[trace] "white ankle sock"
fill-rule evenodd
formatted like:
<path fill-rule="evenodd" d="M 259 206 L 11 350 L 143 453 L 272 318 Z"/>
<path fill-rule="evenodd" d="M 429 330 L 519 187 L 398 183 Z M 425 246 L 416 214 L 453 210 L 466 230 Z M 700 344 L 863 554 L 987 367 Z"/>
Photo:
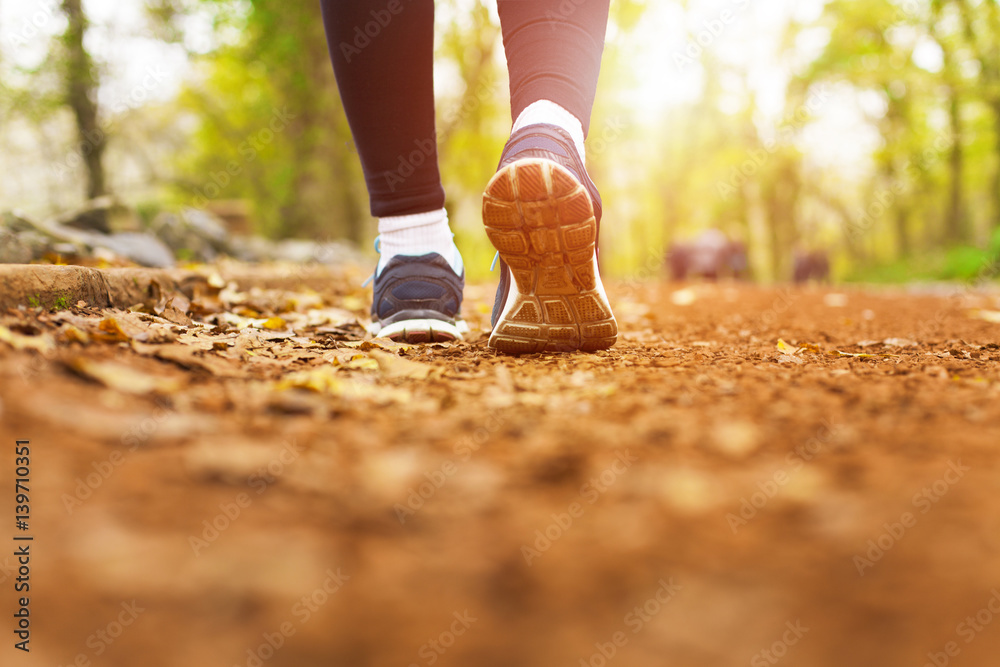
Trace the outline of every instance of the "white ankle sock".
<path fill-rule="evenodd" d="M 442 209 L 413 215 L 382 217 L 378 220 L 380 258 L 375 274 L 380 272 L 395 255 L 418 256 L 433 252 L 441 255 L 446 259 L 457 274 L 462 275 L 463 267 L 461 256 L 454 242 L 448 219 L 446 210 Z"/>
<path fill-rule="evenodd" d="M 532 124 L 550 124 L 559 126 L 568 132 L 572 138 L 582 161 L 586 161 L 584 142 L 584 133 L 581 121 L 565 108 L 549 100 L 540 100 L 531 104 L 523 110 L 516 120 L 512 129 L 512 133 Z"/>

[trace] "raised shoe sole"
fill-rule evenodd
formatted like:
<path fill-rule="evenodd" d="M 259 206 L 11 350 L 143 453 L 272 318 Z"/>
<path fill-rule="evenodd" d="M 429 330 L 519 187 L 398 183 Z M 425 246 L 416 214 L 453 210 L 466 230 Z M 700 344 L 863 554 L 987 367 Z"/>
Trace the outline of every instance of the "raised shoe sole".
<path fill-rule="evenodd" d="M 483 202 L 483 217 L 487 235 L 512 273 L 513 281 L 502 311 L 487 344 L 503 353 L 518 354 L 538 352 L 593 351 L 611 348 L 617 340 L 618 328 L 600 278 L 596 257 L 597 223 L 590 197 L 584 187 L 571 172 L 557 163 L 543 158 L 525 158 L 511 163 L 498 171 L 486 187 Z"/>

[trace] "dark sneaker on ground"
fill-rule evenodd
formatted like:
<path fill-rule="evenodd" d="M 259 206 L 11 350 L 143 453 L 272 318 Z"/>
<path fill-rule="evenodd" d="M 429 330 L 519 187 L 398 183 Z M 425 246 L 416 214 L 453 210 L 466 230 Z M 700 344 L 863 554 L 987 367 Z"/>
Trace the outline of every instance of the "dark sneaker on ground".
<path fill-rule="evenodd" d="M 414 344 L 461 340 L 469 327 L 459 318 L 464 286 L 464 271 L 459 276 L 444 257 L 436 252 L 418 256 L 395 255 L 374 279 L 374 295 L 372 307 L 373 335 Z"/>
<path fill-rule="evenodd" d="M 499 351 L 514 354 L 550 351 L 593 351 L 610 348 L 616 342 L 618 329 L 600 278 L 597 261 L 597 243 L 602 202 L 567 132 L 553 125 L 531 125 L 515 133 L 507 143 L 497 172 L 488 184 L 483 198 L 483 217 L 487 234 L 501 258 L 501 277 L 492 318 L 493 329 L 488 344 Z"/>

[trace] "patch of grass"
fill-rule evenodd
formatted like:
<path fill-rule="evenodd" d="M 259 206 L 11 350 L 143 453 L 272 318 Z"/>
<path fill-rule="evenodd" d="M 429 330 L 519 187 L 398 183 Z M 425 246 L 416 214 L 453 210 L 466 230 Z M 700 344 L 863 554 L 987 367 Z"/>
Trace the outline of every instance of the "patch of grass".
<path fill-rule="evenodd" d="M 864 266 L 854 266 L 844 277 L 845 282 L 852 282 L 872 284 L 898 284 L 916 281 L 935 280 L 940 270 L 938 258 L 926 257 L 920 258 L 911 258 Z"/>
<path fill-rule="evenodd" d="M 56 297 L 54 301 L 47 305 L 42 301 L 42 297 L 37 293 L 28 297 L 28 303 L 31 308 L 45 308 L 52 311 L 68 310 L 71 306 L 69 299 L 69 295 L 63 294 Z"/>
<path fill-rule="evenodd" d="M 875 284 L 897 284 L 918 281 L 946 281 L 969 282 L 997 277 L 997 264 L 1000 259 L 1000 233 L 992 241 L 990 250 L 968 246 L 956 246 L 919 256 L 874 265 L 854 267 L 843 279 L 847 282 L 853 282 Z M 998 250 L 991 249 L 993 244 L 997 245 Z"/>

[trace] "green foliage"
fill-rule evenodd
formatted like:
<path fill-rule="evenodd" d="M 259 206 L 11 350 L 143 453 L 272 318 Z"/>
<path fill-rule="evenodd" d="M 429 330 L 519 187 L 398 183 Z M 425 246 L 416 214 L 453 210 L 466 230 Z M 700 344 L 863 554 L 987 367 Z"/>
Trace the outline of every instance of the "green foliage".
<path fill-rule="evenodd" d="M 57 311 L 69 309 L 70 307 L 69 299 L 67 295 L 59 295 L 47 306 L 43 303 L 40 295 L 36 293 L 28 298 L 29 306 L 32 308 L 45 308 L 51 311 Z"/>
<path fill-rule="evenodd" d="M 135 205 L 136 212 L 144 227 L 148 227 L 155 217 L 164 209 L 161 201 L 148 199 L 137 202 Z"/>
<path fill-rule="evenodd" d="M 883 263 L 870 264 L 853 268 L 845 277 L 846 282 L 871 283 L 902 283 L 916 281 L 941 281 L 976 282 L 995 279 L 997 275 L 997 262 L 999 255 L 992 251 L 970 246 L 955 246 L 941 250 L 926 252 L 917 257 L 905 258 Z"/>
<path fill-rule="evenodd" d="M 181 174 L 174 200 L 183 203 L 204 206 L 215 200 L 243 198 L 253 203 L 259 232 L 274 236 L 347 237 L 361 242 L 367 235 L 365 211 L 367 207 L 360 172 L 334 82 L 317 5 L 291 5 L 275 0 L 257 0 L 245 4 L 245 11 L 217 16 L 219 32 L 234 28 L 241 37 L 232 44 L 224 45 L 200 59 L 198 79 L 186 88 L 179 99 L 180 110 L 199 120 L 188 147 L 176 156 L 176 169 Z M 210 0 L 203 0 L 202 5 L 216 5 Z"/>
<path fill-rule="evenodd" d="M 995 258 L 1000 258 L 1000 226 L 992 234 L 988 247 L 990 255 Z"/>

